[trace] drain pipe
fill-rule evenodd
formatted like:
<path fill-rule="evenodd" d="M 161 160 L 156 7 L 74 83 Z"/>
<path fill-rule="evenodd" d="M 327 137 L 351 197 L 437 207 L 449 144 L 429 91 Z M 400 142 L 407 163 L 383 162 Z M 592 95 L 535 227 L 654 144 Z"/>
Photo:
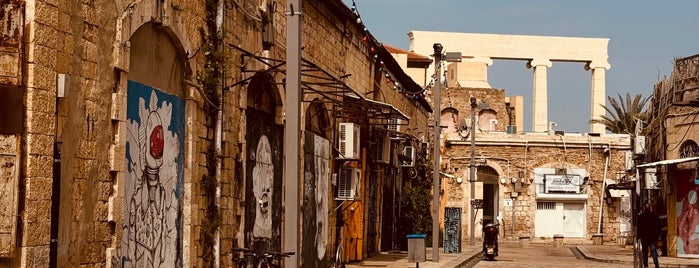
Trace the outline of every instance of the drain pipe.
<path fill-rule="evenodd" d="M 219 104 L 215 127 L 215 141 L 214 148 L 216 156 L 216 165 L 215 178 L 216 182 L 215 201 L 216 206 L 220 213 L 221 185 L 221 167 L 222 165 L 220 155 L 221 157 L 222 139 L 223 103 L 223 90 L 225 78 L 224 75 L 223 65 L 221 65 L 221 82 L 219 94 Z M 217 4 L 216 19 L 215 23 L 216 25 L 216 31 L 217 38 L 221 38 L 223 41 L 223 31 L 224 9 L 224 0 L 219 0 Z M 214 245 L 214 268 L 219 268 L 221 263 L 220 252 L 221 254 L 220 232 L 221 226 L 219 225 L 215 232 Z M 218 49 L 222 49 L 226 46 L 222 46 Z"/>
<path fill-rule="evenodd" d="M 604 195 L 606 187 L 606 178 L 609 164 L 611 151 L 610 150 L 609 146 L 607 146 L 609 147 L 604 149 L 605 160 L 604 173 L 603 179 L 602 188 L 600 192 L 600 203 L 598 229 L 598 234 L 602 234 L 602 225 L 603 207 Z"/>

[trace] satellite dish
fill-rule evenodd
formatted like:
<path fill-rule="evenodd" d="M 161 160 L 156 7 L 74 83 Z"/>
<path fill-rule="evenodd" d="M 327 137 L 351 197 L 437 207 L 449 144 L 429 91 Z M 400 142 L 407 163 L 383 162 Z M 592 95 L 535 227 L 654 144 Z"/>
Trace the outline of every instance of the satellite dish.
<path fill-rule="evenodd" d="M 468 129 L 469 125 L 466 119 L 464 118 L 462 118 L 459 123 L 459 129 L 460 131 L 464 131 Z"/>

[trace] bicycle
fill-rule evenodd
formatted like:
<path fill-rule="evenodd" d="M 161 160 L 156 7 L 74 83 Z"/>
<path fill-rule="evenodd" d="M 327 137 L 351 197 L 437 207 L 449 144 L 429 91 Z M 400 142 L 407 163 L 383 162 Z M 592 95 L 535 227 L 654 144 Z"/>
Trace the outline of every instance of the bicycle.
<path fill-rule="evenodd" d="M 233 248 L 233 261 L 236 265 L 237 268 L 252 268 L 258 266 L 259 260 L 260 257 L 258 253 L 253 250 L 246 248 Z"/>
<path fill-rule="evenodd" d="M 237 268 L 276 268 L 281 267 L 282 259 L 283 258 L 289 257 L 295 254 L 294 252 L 261 252 L 246 248 L 233 248 L 233 261 L 236 265 Z M 240 255 L 242 252 L 242 257 Z"/>
<path fill-rule="evenodd" d="M 264 252 L 266 253 L 262 253 L 262 258 L 261 258 L 259 263 L 258 264 L 258 268 L 274 268 L 281 267 L 283 257 L 284 258 L 286 258 L 291 256 L 295 254 L 294 252 Z"/>

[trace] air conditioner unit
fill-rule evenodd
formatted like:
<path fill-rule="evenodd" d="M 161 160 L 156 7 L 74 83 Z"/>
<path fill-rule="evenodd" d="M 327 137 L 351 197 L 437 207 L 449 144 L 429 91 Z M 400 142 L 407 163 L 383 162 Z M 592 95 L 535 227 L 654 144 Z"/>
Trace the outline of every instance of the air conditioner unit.
<path fill-rule="evenodd" d="M 374 157 L 375 162 L 384 163 L 384 164 L 388 164 L 390 160 L 391 150 L 390 151 L 391 146 L 390 139 L 388 136 L 384 136 L 378 139 L 378 141 L 374 151 L 375 159 Z"/>
<path fill-rule="evenodd" d="M 400 119 L 393 118 L 389 118 L 388 121 L 387 129 L 398 132 L 400 131 L 400 127 L 401 121 Z"/>
<path fill-rule="evenodd" d="M 416 155 L 415 148 L 411 146 L 405 146 L 403 149 L 401 162 L 401 166 L 404 167 L 414 167 L 415 165 L 415 157 Z"/>
<path fill-rule="evenodd" d="M 636 136 L 634 139 L 634 154 L 644 154 L 645 152 L 645 136 Z"/>
<path fill-rule="evenodd" d="M 361 172 L 361 170 L 357 168 L 342 168 L 341 167 L 337 184 L 337 195 L 336 200 L 353 200 L 358 199 L 359 195 Z"/>
<path fill-rule="evenodd" d="M 352 123 L 340 123 L 338 132 L 339 144 L 339 159 L 359 159 L 360 138 L 359 126 Z"/>

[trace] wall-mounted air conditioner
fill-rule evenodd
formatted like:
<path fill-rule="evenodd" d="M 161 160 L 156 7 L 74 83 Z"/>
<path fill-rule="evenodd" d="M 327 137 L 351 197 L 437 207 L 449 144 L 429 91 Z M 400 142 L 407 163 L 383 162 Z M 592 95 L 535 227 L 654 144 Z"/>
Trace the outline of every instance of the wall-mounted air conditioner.
<path fill-rule="evenodd" d="M 359 159 L 360 143 L 360 139 L 359 126 L 353 123 L 339 123 L 338 136 L 339 152 L 338 159 Z"/>
<path fill-rule="evenodd" d="M 416 158 L 415 160 L 416 155 L 415 148 L 411 146 L 405 146 L 403 149 L 401 160 L 401 166 L 404 167 L 414 167 Z"/>
<path fill-rule="evenodd" d="M 337 184 L 337 195 L 336 200 L 353 200 L 358 199 L 359 195 L 361 172 L 361 170 L 357 168 L 342 168 L 341 167 Z"/>
<path fill-rule="evenodd" d="M 389 163 L 391 154 L 391 149 L 390 151 L 391 145 L 390 139 L 388 136 L 384 136 L 379 138 L 375 148 L 374 153 L 375 157 L 374 158 L 375 162 L 387 164 Z"/>
<path fill-rule="evenodd" d="M 392 118 L 387 120 L 389 121 L 388 122 L 387 129 L 398 132 L 400 131 L 400 127 L 401 121 L 400 119 Z"/>

